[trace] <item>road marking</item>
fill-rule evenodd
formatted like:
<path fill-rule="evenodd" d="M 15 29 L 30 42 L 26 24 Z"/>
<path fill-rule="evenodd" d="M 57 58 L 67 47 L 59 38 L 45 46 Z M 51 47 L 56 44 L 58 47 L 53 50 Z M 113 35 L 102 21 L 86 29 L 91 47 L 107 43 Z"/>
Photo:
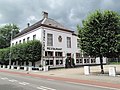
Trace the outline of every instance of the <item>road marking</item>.
<path fill-rule="evenodd" d="M 19 84 L 24 85 L 28 85 L 30 83 L 24 82 L 19 82 Z"/>
<path fill-rule="evenodd" d="M 37 88 L 37 89 L 46 90 L 57 90 L 55 89 L 42 86 L 38 87 Z"/>
<path fill-rule="evenodd" d="M 46 90 L 48 89 L 40 88 L 42 87 L 37 87 L 37 89 Z"/>
<path fill-rule="evenodd" d="M 4 80 L 9 79 L 5 77 L 0 79 Z"/>
<path fill-rule="evenodd" d="M 9 80 L 7 81 L 13 82 L 17 82 L 17 80 L 12 79 L 14 80 Z"/>

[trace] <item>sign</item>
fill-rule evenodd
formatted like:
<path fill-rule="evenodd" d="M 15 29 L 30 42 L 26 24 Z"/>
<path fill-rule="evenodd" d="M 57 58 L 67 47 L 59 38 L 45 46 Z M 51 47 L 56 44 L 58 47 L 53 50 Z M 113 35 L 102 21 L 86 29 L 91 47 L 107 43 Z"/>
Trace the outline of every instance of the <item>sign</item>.
<path fill-rule="evenodd" d="M 51 47 L 47 47 L 48 50 L 62 50 L 62 48 L 57 48 Z"/>

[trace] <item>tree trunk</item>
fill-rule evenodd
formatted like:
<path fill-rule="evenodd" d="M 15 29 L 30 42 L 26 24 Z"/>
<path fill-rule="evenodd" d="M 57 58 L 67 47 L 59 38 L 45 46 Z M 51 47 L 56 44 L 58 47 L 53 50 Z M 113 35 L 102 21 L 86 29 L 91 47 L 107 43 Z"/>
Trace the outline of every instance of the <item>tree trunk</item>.
<path fill-rule="evenodd" d="M 100 60 L 101 70 L 101 74 L 104 74 L 103 65 L 103 58 L 101 54 L 100 56 Z"/>

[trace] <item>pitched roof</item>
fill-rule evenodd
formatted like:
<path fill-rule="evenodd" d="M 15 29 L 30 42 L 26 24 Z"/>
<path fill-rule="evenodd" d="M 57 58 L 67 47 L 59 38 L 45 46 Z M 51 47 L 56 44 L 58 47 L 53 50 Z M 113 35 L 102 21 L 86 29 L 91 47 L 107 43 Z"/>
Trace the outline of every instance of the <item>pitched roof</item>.
<path fill-rule="evenodd" d="M 69 32 L 74 33 L 74 31 L 72 31 L 66 28 L 62 25 L 53 19 L 49 18 L 45 18 L 32 25 L 26 28 L 19 33 L 13 38 L 15 38 L 24 34 L 37 28 L 41 26 L 42 26 L 46 27 L 60 30 Z"/>

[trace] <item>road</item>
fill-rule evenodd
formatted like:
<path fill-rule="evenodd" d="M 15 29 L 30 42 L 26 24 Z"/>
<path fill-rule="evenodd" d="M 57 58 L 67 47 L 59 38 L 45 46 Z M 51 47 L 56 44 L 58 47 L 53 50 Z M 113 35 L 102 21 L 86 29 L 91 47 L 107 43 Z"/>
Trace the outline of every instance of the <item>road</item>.
<path fill-rule="evenodd" d="M 40 78 L 29 76 L 24 76 L 13 74 L 0 72 L 0 90 L 114 90 L 116 89 L 101 87 L 93 86 L 85 84 L 81 84 L 73 83 L 66 81 L 61 81 L 50 79 L 46 79 Z M 117 88 L 116 90 L 118 90 Z"/>

